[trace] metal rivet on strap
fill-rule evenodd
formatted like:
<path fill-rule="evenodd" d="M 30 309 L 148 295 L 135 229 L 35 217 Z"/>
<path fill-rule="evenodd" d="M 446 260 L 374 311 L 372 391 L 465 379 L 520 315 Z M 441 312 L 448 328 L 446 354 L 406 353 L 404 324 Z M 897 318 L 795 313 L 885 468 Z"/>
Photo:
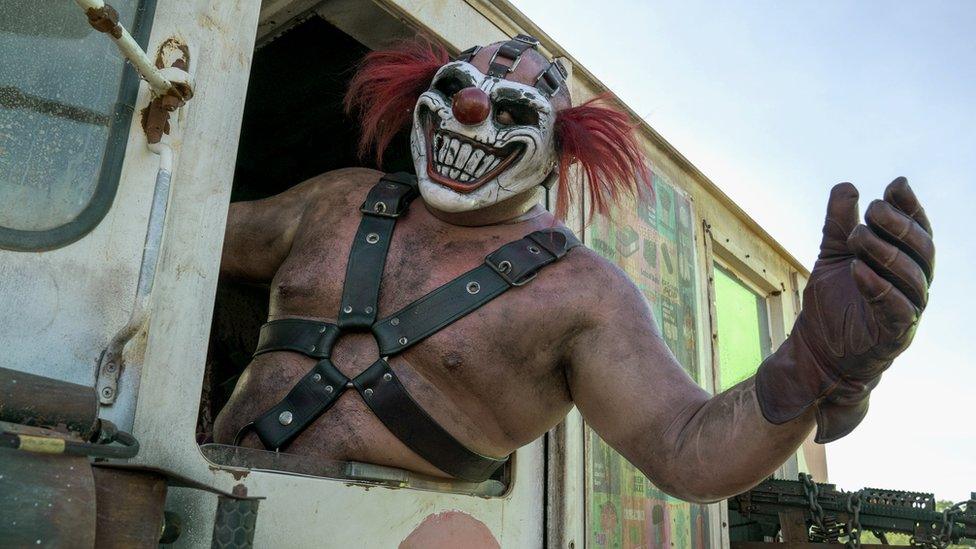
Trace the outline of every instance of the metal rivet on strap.
<path fill-rule="evenodd" d="M 320 374 L 317 373 L 313 375 L 311 379 L 315 382 L 317 382 L 321 381 L 322 377 Z"/>
<path fill-rule="evenodd" d="M 319 333 L 325 333 L 327 329 L 327 326 L 323 326 L 319 329 Z"/>
<path fill-rule="evenodd" d="M 368 388 L 364 390 L 364 396 L 368 397 L 372 396 L 373 392 L 373 389 L 369 388 Z"/>
<path fill-rule="evenodd" d="M 374 244 L 378 242 L 380 238 L 378 234 L 376 233 L 368 233 L 365 238 L 366 242 L 370 244 Z"/>
<path fill-rule="evenodd" d="M 374 211 L 378 213 L 385 213 L 387 208 L 385 203 L 383 202 L 378 202 L 374 204 Z"/>
<path fill-rule="evenodd" d="M 315 352 L 316 350 L 316 346 L 314 345 L 310 347 L 310 351 L 308 352 Z"/>
<path fill-rule="evenodd" d="M 374 310 L 373 307 L 369 306 L 368 305 L 365 309 L 365 311 L 367 314 L 371 314 L 373 311 Z"/>
<path fill-rule="evenodd" d="M 508 273 L 511 270 L 512 266 L 511 262 L 510 262 L 506 260 L 502 260 L 498 265 L 499 272 L 500 271 L 504 273 Z"/>
<path fill-rule="evenodd" d="M 399 318 L 398 318 L 395 317 L 390 320 L 390 324 L 393 326 L 396 326 L 400 324 Z"/>
<path fill-rule="evenodd" d="M 401 337 L 398 341 L 400 345 L 406 345 L 408 341 L 409 340 L 405 337 Z"/>
<path fill-rule="evenodd" d="M 330 393 L 331 393 L 335 390 L 334 389 L 332 385 L 327 385 L 325 388 L 326 391 Z"/>
<path fill-rule="evenodd" d="M 466 289 L 468 293 L 473 295 L 480 292 L 480 284 L 475 281 L 471 281 L 466 285 Z"/>
<path fill-rule="evenodd" d="M 385 373 L 383 376 L 383 380 L 386 381 L 391 381 L 393 377 L 392 374 L 388 373 Z"/>
<path fill-rule="evenodd" d="M 343 308 L 343 312 L 347 314 L 351 313 L 353 310 L 352 306 L 348 305 L 347 305 Z"/>
<path fill-rule="evenodd" d="M 346 387 L 349 388 L 354 388 L 354 384 L 353 381 L 350 380 L 346 382 Z"/>
<path fill-rule="evenodd" d="M 534 246 L 529 246 L 528 249 L 529 252 L 533 254 L 538 254 L 540 253 L 540 249 L 538 247 Z"/>
<path fill-rule="evenodd" d="M 285 410 L 279 415 L 278 420 L 281 425 L 286 426 L 292 423 L 293 419 L 293 415 L 291 411 Z"/>

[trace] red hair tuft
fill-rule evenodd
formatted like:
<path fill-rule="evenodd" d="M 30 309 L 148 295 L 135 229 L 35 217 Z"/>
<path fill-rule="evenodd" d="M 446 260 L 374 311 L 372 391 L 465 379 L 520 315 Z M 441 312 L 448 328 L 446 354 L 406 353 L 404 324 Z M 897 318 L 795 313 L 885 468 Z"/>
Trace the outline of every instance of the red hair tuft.
<path fill-rule="evenodd" d="M 555 131 L 559 161 L 559 183 L 556 216 L 561 219 L 565 218 L 571 201 L 577 198 L 581 189 L 587 190 L 591 205 L 590 221 L 594 214 L 608 215 L 611 207 L 626 195 L 642 199 L 653 193 L 650 172 L 646 158 L 634 132 L 635 125 L 627 114 L 604 104 L 611 95 L 603 94 L 578 106 L 557 111 Z M 570 177 L 570 165 L 580 163 L 576 178 Z"/>
<path fill-rule="evenodd" d="M 358 151 L 362 159 L 373 149 L 377 166 L 381 165 L 383 153 L 395 135 L 410 124 L 413 109 L 419 96 L 427 90 L 437 70 L 451 59 L 446 50 L 434 41 L 422 38 L 402 42 L 390 50 L 373 51 L 365 56 L 351 79 L 344 100 L 346 114 L 358 113 L 361 129 Z"/>

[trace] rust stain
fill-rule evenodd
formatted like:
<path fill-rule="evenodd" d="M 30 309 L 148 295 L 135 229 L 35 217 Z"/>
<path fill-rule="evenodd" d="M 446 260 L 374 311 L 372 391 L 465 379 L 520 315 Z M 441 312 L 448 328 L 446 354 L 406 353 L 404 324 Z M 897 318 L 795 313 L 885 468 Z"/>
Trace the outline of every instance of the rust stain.
<path fill-rule="evenodd" d="M 398 545 L 399 549 L 453 549 L 459 547 L 463 547 L 467 549 L 500 549 L 500 544 L 491 531 L 481 520 L 461 511 L 453 510 L 429 515 Z"/>
<path fill-rule="evenodd" d="M 100 32 L 109 34 L 118 40 L 122 35 L 122 27 L 118 24 L 119 18 L 118 12 L 110 5 L 106 4 L 101 8 L 90 8 L 85 12 L 91 26 L 96 30 Z"/>
<path fill-rule="evenodd" d="M 209 469 L 213 472 L 230 473 L 236 482 L 248 476 L 251 471 L 248 469 L 232 469 L 209 464 Z M 234 494 L 238 490 L 237 486 L 241 486 L 244 490 L 244 494 L 246 497 L 246 487 L 240 484 L 234 487 Z"/>
<path fill-rule="evenodd" d="M 157 68 L 161 69 L 165 67 L 167 62 L 167 57 L 170 57 L 175 50 L 181 54 L 169 62 L 169 65 L 183 70 L 187 70 L 190 62 L 190 53 L 187 45 L 181 38 L 173 36 L 167 39 L 161 44 L 157 50 L 157 55 L 155 60 L 155 64 Z"/>

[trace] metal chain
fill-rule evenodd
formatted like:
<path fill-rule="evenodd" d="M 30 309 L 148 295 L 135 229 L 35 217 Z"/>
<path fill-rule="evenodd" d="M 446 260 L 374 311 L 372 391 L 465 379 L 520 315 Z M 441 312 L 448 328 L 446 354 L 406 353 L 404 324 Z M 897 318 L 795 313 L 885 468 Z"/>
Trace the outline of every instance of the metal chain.
<path fill-rule="evenodd" d="M 832 543 L 837 542 L 839 535 L 839 526 L 834 516 L 825 515 L 824 511 L 818 500 L 819 492 L 819 487 L 813 480 L 811 475 L 804 473 L 800 473 L 799 477 L 803 484 L 804 491 L 807 496 L 810 510 L 814 523 L 808 534 L 809 541 Z"/>
<path fill-rule="evenodd" d="M 910 539 L 910 545 L 927 549 L 946 549 L 951 542 L 951 538 L 955 515 L 960 514 L 962 505 L 963 507 L 968 502 L 960 502 L 946 509 L 942 512 L 941 527 L 938 535 L 928 535 L 926 539 L 920 540 L 913 535 Z"/>
<path fill-rule="evenodd" d="M 942 516 L 942 526 L 938 540 L 939 545 L 937 549 L 945 549 L 950 543 L 954 520 L 954 517 L 961 512 L 961 507 L 967 503 L 965 502 L 960 502 L 944 510 Z"/>
<path fill-rule="evenodd" d="M 861 491 L 849 493 L 846 503 L 846 507 L 850 517 L 846 524 L 846 531 L 848 538 L 845 546 L 849 549 L 856 549 L 860 548 L 861 526 L 859 518 L 861 503 Z"/>

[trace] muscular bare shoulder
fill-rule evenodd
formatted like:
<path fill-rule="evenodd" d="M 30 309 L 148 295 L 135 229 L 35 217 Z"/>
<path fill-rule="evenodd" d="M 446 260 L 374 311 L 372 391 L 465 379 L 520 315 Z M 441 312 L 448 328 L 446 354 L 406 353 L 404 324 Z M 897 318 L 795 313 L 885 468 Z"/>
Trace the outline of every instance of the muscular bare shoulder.
<path fill-rule="evenodd" d="M 382 176 L 383 172 L 366 168 L 344 168 L 323 173 L 300 184 L 309 201 L 309 205 L 319 208 L 340 208 L 351 205 L 355 206 L 352 210 L 356 211 L 370 189 Z"/>
<path fill-rule="evenodd" d="M 643 295 L 624 271 L 591 249 L 584 247 L 579 247 L 567 255 L 564 260 L 565 276 L 572 281 L 570 287 L 573 301 L 582 306 L 589 304 L 602 304 L 596 309 L 604 309 L 611 305 L 618 305 L 628 302 L 645 300 Z"/>
<path fill-rule="evenodd" d="M 288 254 L 297 235 L 301 234 L 304 221 L 310 213 L 321 222 L 337 222 L 341 217 L 357 211 L 368 190 L 382 176 L 381 172 L 363 168 L 350 168 L 327 172 L 307 180 L 277 195 L 260 200 L 230 204 L 220 275 L 245 281 L 264 282 L 269 281 Z"/>

